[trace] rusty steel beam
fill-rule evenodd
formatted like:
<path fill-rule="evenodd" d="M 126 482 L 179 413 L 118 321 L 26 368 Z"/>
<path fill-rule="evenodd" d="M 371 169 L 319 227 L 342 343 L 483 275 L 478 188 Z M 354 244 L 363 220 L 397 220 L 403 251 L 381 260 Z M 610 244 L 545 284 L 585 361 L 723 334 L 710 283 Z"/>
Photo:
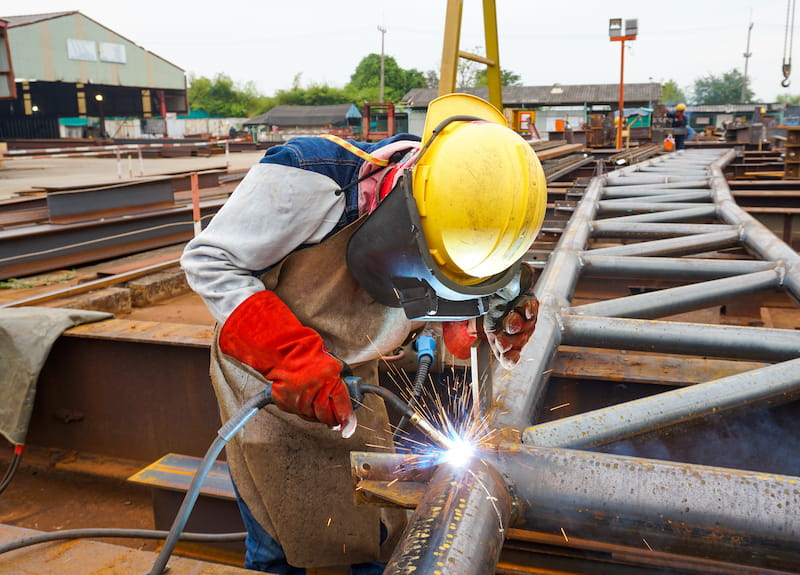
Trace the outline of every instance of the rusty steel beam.
<path fill-rule="evenodd" d="M 476 459 L 464 467 L 442 465 L 433 474 L 425 494 L 419 502 L 402 539 L 395 549 L 384 571 L 384 575 L 398 575 L 412 573 L 449 573 L 463 575 L 482 575 L 495 572 L 511 514 L 511 496 L 503 478 L 492 466 Z"/>
<path fill-rule="evenodd" d="M 796 477 L 559 448 L 504 443 L 480 452 L 481 460 L 472 463 L 469 469 L 495 469 L 506 480 L 513 507 L 510 528 L 563 537 L 566 544 L 572 538 L 608 545 L 621 545 L 716 561 L 730 561 L 759 568 L 794 570 L 800 553 L 800 515 L 795 510 L 800 501 L 800 478 Z M 464 473 L 447 465 L 421 470 L 414 456 L 361 452 L 350 456 L 357 493 L 363 480 L 392 486 L 408 483 L 403 492 L 411 494 L 409 506 L 417 505 L 417 522 L 407 531 L 414 543 L 407 542 L 403 552 L 412 555 L 414 561 L 407 564 L 424 573 L 434 573 L 419 566 L 438 566 L 442 574 L 491 573 L 436 564 L 439 538 L 444 532 L 442 511 L 460 499 L 482 507 L 481 513 L 467 512 L 449 524 L 449 533 L 461 543 L 478 531 L 493 539 L 498 526 L 498 513 L 475 499 L 491 499 L 505 490 L 491 480 L 485 485 L 475 484 L 462 493 Z M 382 505 L 391 504 L 386 499 L 362 494 L 366 501 Z M 387 571 L 407 574 L 414 569 Z"/>

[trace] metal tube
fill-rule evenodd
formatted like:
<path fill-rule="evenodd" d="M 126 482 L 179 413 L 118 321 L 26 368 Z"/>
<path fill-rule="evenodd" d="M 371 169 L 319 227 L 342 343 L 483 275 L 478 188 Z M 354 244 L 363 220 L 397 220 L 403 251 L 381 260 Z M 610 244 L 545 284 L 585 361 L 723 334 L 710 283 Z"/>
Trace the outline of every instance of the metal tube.
<path fill-rule="evenodd" d="M 719 216 L 723 221 L 740 226 L 742 230 L 742 241 L 748 249 L 765 259 L 783 262 L 785 269 L 784 285 L 794 299 L 800 302 L 800 257 L 797 252 L 773 234 L 762 224 L 738 206 L 731 195 L 727 182 L 722 173 L 722 167 L 735 156 L 734 151 L 730 151 L 712 164 L 712 171 L 714 175 L 711 181 L 714 198 L 719 207 Z"/>
<path fill-rule="evenodd" d="M 644 200 L 650 202 L 672 202 L 705 201 L 712 200 L 712 196 L 709 190 L 680 190 L 673 193 L 663 193 L 658 189 L 647 188 L 647 190 L 641 190 L 637 193 L 632 193 L 629 195 L 624 195 L 625 189 L 608 190 L 600 204 L 617 205 L 622 205 L 629 202 L 638 202 Z M 608 194 L 612 191 L 615 192 L 613 196 Z"/>
<path fill-rule="evenodd" d="M 674 210 L 694 209 L 700 207 L 714 207 L 714 203 L 707 203 L 704 205 L 698 205 L 698 203 L 680 202 L 668 200 L 660 201 L 651 201 L 651 197 L 643 201 L 641 198 L 634 199 L 603 200 L 599 202 L 599 214 L 615 213 L 638 212 L 658 212 Z"/>
<path fill-rule="evenodd" d="M 645 278 L 651 279 L 702 280 L 752 273 L 774 268 L 775 263 L 764 261 L 653 257 L 613 256 L 592 255 L 588 253 L 582 256 L 583 274 L 587 276 Z"/>
<path fill-rule="evenodd" d="M 800 552 L 800 514 L 796 511 L 800 496 L 800 478 L 787 476 L 564 449 L 501 444 L 496 453 L 498 467 L 507 479 L 519 505 L 519 515 L 514 527 L 558 535 L 653 549 L 657 551 L 714 558 L 767 568 L 795 570 Z"/>
<path fill-rule="evenodd" d="M 597 220 L 592 223 L 592 237 L 597 238 L 607 237 L 622 238 L 629 238 L 634 237 L 639 238 L 657 236 L 681 236 L 707 234 L 735 229 L 725 224 L 685 224 L 636 222 L 630 223 L 619 221 L 620 217 L 612 220 Z"/>
<path fill-rule="evenodd" d="M 663 317 L 720 304 L 731 298 L 768 289 L 780 288 L 781 270 L 768 270 L 750 274 L 713 280 L 596 302 L 573 307 L 566 312 L 575 315 L 620 317 L 645 319 Z"/>
<path fill-rule="evenodd" d="M 451 575 L 481 575 L 495 571 L 511 515 L 511 497 L 502 476 L 490 465 L 476 458 L 467 467 L 443 465 L 436 470 L 400 542 L 395 549 L 384 571 L 384 575 L 396 575 L 413 573 Z"/>
<path fill-rule="evenodd" d="M 560 340 L 563 345 L 633 350 L 758 361 L 783 361 L 800 357 L 800 332 L 791 330 L 687 323 L 667 321 L 586 317 L 570 315 L 562 315 L 561 320 L 564 329 Z"/>
<path fill-rule="evenodd" d="M 700 234 L 689 236 L 655 240 L 646 242 L 593 249 L 584 253 L 595 255 L 633 256 L 682 255 L 735 246 L 739 243 L 739 232 L 736 228 L 731 230 Z"/>
<path fill-rule="evenodd" d="M 632 206 L 624 211 L 641 212 L 651 212 L 642 214 L 635 214 L 628 216 L 622 216 L 597 220 L 594 225 L 596 231 L 598 224 L 624 224 L 639 222 L 653 223 L 658 222 L 678 222 L 713 217 L 717 210 L 714 204 L 703 206 L 684 204 L 671 205 L 667 204 L 651 204 Z M 708 230 L 707 226 L 716 224 L 705 224 L 704 229 Z M 691 229 L 699 229 L 694 224 Z"/>
<path fill-rule="evenodd" d="M 800 397 L 800 358 L 790 361 L 666 392 L 569 417 L 540 424 L 527 428 L 523 434 L 524 444 L 557 447 L 584 448 L 603 444 L 640 434 L 671 427 L 725 412 L 749 410 L 788 403 Z"/>
<path fill-rule="evenodd" d="M 616 198 L 638 196 L 645 196 L 664 191 L 671 192 L 677 192 L 703 190 L 708 190 L 709 186 L 709 179 L 700 180 L 677 182 L 662 184 L 635 184 L 625 185 L 624 182 L 613 184 L 605 190 L 603 198 L 607 199 Z"/>

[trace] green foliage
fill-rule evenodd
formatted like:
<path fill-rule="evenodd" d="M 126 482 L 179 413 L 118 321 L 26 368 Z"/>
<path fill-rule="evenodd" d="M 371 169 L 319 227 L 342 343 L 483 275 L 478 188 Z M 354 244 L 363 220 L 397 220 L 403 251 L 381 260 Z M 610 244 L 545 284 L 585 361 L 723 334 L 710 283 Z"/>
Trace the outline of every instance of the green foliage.
<path fill-rule="evenodd" d="M 665 104 L 672 105 L 680 103 L 686 103 L 687 99 L 684 92 L 674 80 L 670 79 L 662 84 L 661 98 L 661 102 Z"/>
<path fill-rule="evenodd" d="M 521 76 L 511 71 L 501 68 L 501 86 L 522 86 Z M 477 71 L 476 78 L 476 86 L 481 86 L 483 87 L 488 86 L 488 76 L 486 67 L 483 67 Z"/>
<path fill-rule="evenodd" d="M 728 104 L 749 103 L 753 102 L 754 94 L 749 87 L 750 81 L 743 76 L 736 68 L 719 76 L 709 74 L 694 81 L 694 103 L 699 105 L 706 104 Z M 742 88 L 744 84 L 744 98 Z"/>
<path fill-rule="evenodd" d="M 236 86 L 231 78 L 224 74 L 217 74 L 212 80 L 205 77 L 196 77 L 190 74 L 190 82 L 188 91 L 189 109 L 200 109 L 213 116 L 228 117 L 251 117 L 273 106 L 271 99 L 259 94 L 253 82 L 249 82 L 242 86 Z"/>
<path fill-rule="evenodd" d="M 789 105 L 794 105 L 792 106 L 800 105 L 800 94 L 794 95 L 785 93 L 777 96 L 775 100 L 778 103 Z"/>
<path fill-rule="evenodd" d="M 335 104 L 350 103 L 351 101 L 343 89 L 332 87 L 326 84 L 312 84 L 305 88 L 300 85 L 301 74 L 297 74 L 293 80 L 292 87 L 288 90 L 278 90 L 275 95 L 273 105 L 328 105 Z"/>
<path fill-rule="evenodd" d="M 379 102 L 380 98 L 381 56 L 373 53 L 362 59 L 351 76 L 349 84 L 345 87 L 345 91 L 354 103 Z M 384 55 L 383 62 L 384 74 L 384 101 L 398 103 L 410 89 L 427 87 L 426 74 L 416 69 L 406 70 L 400 67 L 392 56 Z"/>

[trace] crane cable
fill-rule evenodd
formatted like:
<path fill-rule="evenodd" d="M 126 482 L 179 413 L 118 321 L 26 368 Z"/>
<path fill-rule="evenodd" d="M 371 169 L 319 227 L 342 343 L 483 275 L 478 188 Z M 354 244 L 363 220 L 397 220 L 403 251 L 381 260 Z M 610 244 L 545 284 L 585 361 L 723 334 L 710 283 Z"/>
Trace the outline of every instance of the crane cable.
<path fill-rule="evenodd" d="M 789 77 L 791 73 L 791 59 L 795 13 L 795 0 L 787 0 L 787 10 L 785 30 L 784 47 L 782 70 L 784 78 L 781 82 L 782 87 L 788 87 L 790 83 Z"/>

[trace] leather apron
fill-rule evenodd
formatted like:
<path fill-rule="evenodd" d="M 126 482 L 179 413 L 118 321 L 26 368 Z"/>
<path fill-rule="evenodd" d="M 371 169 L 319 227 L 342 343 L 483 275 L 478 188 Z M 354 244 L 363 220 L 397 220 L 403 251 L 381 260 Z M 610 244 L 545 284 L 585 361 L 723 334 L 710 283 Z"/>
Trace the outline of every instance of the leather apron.
<path fill-rule="evenodd" d="M 405 525 L 406 511 L 355 505 L 349 455 L 351 451 L 393 451 L 388 417 L 382 398 L 367 393 L 364 406 L 356 411 L 359 426 L 353 436 L 346 440 L 323 424 L 309 422 L 270 406 L 258 412 L 226 446 L 226 457 L 237 489 L 255 518 L 283 548 L 290 564 L 300 567 L 340 566 L 377 560 L 387 561 Z M 346 245 L 358 221 L 319 244 L 294 252 L 260 278 L 268 289 L 273 290 L 304 324 L 318 331 L 332 353 L 349 364 L 366 383 L 377 384 L 378 357 L 399 347 L 414 327 L 401 309 L 387 308 L 371 299 L 349 273 L 345 259 Z M 215 337 L 211 361 L 211 375 L 223 421 L 227 421 L 242 404 L 264 387 L 265 379 L 249 367 L 220 352 Z M 387 526 L 388 536 L 382 545 L 380 539 L 380 522 Z"/>

